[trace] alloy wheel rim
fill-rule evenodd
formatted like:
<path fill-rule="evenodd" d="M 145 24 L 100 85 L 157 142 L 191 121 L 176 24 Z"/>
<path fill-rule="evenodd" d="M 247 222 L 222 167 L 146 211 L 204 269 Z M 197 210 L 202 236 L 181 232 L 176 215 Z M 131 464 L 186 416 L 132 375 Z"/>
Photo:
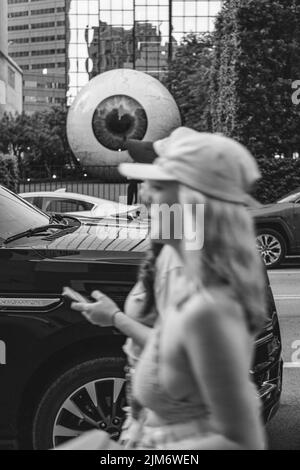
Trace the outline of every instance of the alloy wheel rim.
<path fill-rule="evenodd" d="M 68 396 L 60 407 L 56 415 L 53 428 L 52 439 L 53 447 L 55 447 L 81 435 L 85 432 L 94 429 L 104 430 L 109 433 L 112 439 L 117 440 L 120 435 L 124 418 L 124 407 L 126 403 L 125 396 L 125 379 L 112 377 L 94 380 L 85 384 L 78 388 Z"/>
<path fill-rule="evenodd" d="M 268 233 L 257 236 L 257 246 L 260 253 L 266 265 L 270 266 L 277 262 L 280 258 L 282 253 L 282 248 L 280 243 L 278 239 L 274 236 Z"/>

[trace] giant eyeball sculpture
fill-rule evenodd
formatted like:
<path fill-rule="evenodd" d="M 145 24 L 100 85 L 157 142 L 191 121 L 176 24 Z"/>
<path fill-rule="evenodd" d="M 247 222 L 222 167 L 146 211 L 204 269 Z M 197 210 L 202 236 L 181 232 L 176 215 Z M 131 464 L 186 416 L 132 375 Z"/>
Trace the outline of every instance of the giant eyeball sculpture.
<path fill-rule="evenodd" d="M 175 101 L 166 88 L 156 79 L 145 73 L 129 69 L 117 69 L 100 74 L 89 82 L 78 94 L 69 110 L 67 122 L 67 132 L 70 145 L 75 155 L 84 166 L 117 165 L 121 162 L 132 161 L 126 149 L 126 139 L 153 141 L 166 137 L 173 130 L 181 125 L 181 120 L 179 111 Z"/>

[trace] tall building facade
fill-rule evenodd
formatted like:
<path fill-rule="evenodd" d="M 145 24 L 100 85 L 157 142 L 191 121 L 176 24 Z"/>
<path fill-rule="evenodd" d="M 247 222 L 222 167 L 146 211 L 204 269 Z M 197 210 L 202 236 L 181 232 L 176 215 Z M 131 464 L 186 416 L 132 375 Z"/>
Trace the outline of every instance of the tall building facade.
<path fill-rule="evenodd" d="M 7 12 L 7 0 L 1 0 L 0 7 L 0 117 L 6 112 L 14 114 L 22 112 L 22 70 L 18 66 L 8 55 L 8 35 Z"/>
<path fill-rule="evenodd" d="M 56 104 L 64 104 L 66 93 L 66 9 L 65 0 L 8 0 L 8 40 L 10 56 L 19 64 L 24 74 L 24 110 L 29 113 L 42 110 Z"/>
<path fill-rule="evenodd" d="M 8 0 L 9 48 L 11 54 L 24 71 L 24 102 L 25 110 L 30 112 L 63 102 L 71 104 L 80 89 L 95 75 L 116 68 L 132 68 L 149 73 L 160 79 L 167 72 L 168 64 L 183 36 L 191 32 L 198 33 L 213 30 L 215 18 L 221 7 L 222 1 L 208 0 L 23 0 Z"/>

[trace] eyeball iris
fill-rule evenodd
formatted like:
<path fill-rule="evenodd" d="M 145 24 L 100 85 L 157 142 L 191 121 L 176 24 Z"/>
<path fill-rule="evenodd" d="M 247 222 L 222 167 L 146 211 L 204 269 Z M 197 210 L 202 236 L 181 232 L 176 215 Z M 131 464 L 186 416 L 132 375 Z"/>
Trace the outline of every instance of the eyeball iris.
<path fill-rule="evenodd" d="M 122 151 L 126 150 L 126 140 L 131 139 L 142 140 L 147 131 L 148 123 L 146 112 L 140 103 L 133 98 L 126 95 L 114 95 L 103 100 L 97 107 L 93 115 L 92 124 L 93 132 L 98 142 L 108 149 L 115 151 Z"/>

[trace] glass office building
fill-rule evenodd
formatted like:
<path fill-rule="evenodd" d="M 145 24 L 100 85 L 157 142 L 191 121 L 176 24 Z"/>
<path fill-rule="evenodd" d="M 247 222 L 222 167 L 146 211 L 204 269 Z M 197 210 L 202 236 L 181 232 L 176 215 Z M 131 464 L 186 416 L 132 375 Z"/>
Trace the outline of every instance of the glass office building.
<path fill-rule="evenodd" d="M 214 20 L 221 7 L 222 1 L 208 0 L 9 0 L 9 29 L 10 53 L 25 72 L 25 80 L 24 105 L 26 110 L 62 102 L 71 103 L 78 92 L 92 77 L 105 71 L 117 68 L 132 68 L 149 73 L 158 78 L 167 72 L 168 64 L 183 36 L 190 32 L 200 33 L 213 30 Z"/>
<path fill-rule="evenodd" d="M 67 12 L 68 22 L 68 86 L 67 93 L 68 103 L 71 103 L 78 92 L 93 76 L 115 68 L 131 68 L 152 74 L 159 79 L 167 70 L 168 64 L 183 36 L 191 32 L 198 33 L 213 30 L 215 17 L 220 10 L 222 1 L 208 0 L 101 0 L 70 0 L 68 4 Z"/>

